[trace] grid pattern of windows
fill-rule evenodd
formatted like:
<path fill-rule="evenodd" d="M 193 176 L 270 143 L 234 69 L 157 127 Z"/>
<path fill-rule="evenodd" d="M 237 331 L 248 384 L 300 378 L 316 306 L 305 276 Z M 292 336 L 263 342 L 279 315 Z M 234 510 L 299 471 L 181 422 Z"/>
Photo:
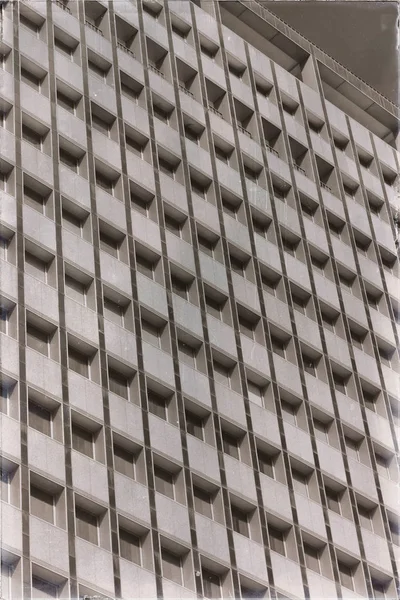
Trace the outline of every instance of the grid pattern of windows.
<path fill-rule="evenodd" d="M 0 149 L 0 412 L 2 419 L 1 502 L 22 528 L 22 535 L 5 541 L 15 564 L 4 567 L 1 597 L 35 597 L 69 597 L 76 578 L 79 597 L 123 596 L 300 597 L 320 575 L 331 598 L 341 585 L 359 596 L 395 597 L 393 562 L 370 564 L 376 537 L 398 546 L 399 530 L 392 505 L 398 486 L 392 418 L 398 426 L 398 323 L 398 247 L 397 187 L 399 155 L 394 148 L 398 127 L 395 107 L 315 49 L 315 57 L 303 39 L 255 3 L 198 3 L 183 12 L 183 4 L 139 0 L 128 16 L 124 3 L 53 1 L 45 12 L 35 2 L 3 3 L 0 14 L 12 34 L 4 37 L 0 60 L 6 84 L 14 77 L 1 106 L 0 123 L 6 142 Z M 34 563 L 36 524 L 41 523 L 50 549 L 48 566 Z M 27 581 L 27 554 L 21 558 L 19 539 L 32 546 L 32 578 Z M 346 559 L 346 541 L 359 521 L 364 532 L 356 541 Z M 333 529 L 340 570 L 333 567 L 328 528 Z M 302 506 L 313 506 L 320 516 L 304 525 Z M 233 563 L 221 561 L 222 537 Z M 363 489 L 348 489 L 360 476 Z M 302 583 L 295 591 L 300 560 Z M 189 543 L 197 537 L 199 547 L 193 553 Z M 55 544 L 61 533 L 69 544 Z M 387 511 L 390 533 L 381 518 Z M 10 154 L 12 141 L 20 151 Z M 253 37 L 251 23 L 259 23 Z"/>

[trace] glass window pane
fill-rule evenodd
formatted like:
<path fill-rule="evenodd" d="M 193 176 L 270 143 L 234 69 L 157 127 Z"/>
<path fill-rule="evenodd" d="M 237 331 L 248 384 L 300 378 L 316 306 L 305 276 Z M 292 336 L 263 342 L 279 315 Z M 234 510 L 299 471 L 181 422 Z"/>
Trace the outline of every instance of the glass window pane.
<path fill-rule="evenodd" d="M 122 327 L 124 325 L 123 321 L 123 317 L 124 313 L 123 307 L 112 301 L 104 297 L 104 317 L 109 320 Z"/>
<path fill-rule="evenodd" d="M 51 429 L 52 421 L 52 416 L 50 411 L 39 405 L 29 400 L 29 425 L 33 428 L 50 437 L 52 433 Z"/>
<path fill-rule="evenodd" d="M 285 557 L 285 547 L 284 536 L 283 532 L 271 527 L 268 528 L 271 550 L 272 550 L 281 554 Z"/>
<path fill-rule="evenodd" d="M 116 471 L 133 479 L 135 478 L 134 460 L 134 456 L 132 453 L 118 445 L 114 445 L 114 467 Z"/>
<path fill-rule="evenodd" d="M 310 569 L 320 574 L 320 568 L 319 551 L 311 546 L 305 544 L 304 546 L 305 558 L 306 566 Z"/>
<path fill-rule="evenodd" d="M 93 433 L 86 430 L 73 423 L 72 426 L 72 445 L 74 449 L 82 453 L 91 458 L 95 457 L 94 456 L 93 447 Z"/>
<path fill-rule="evenodd" d="M 149 411 L 153 414 L 167 421 L 167 404 L 166 399 L 153 392 L 149 389 L 147 394 L 148 400 Z"/>
<path fill-rule="evenodd" d="M 31 513 L 36 516 L 51 523 L 54 523 L 54 499 L 52 495 L 40 489 L 35 486 L 31 486 L 31 497 L 30 501 Z"/>
<path fill-rule="evenodd" d="M 122 397 L 128 400 L 128 382 L 127 378 L 123 375 L 112 369 L 109 369 L 109 390 L 113 393 Z"/>
<path fill-rule="evenodd" d="M 230 456 L 239 460 L 239 455 L 238 440 L 225 432 L 222 433 L 223 441 L 223 451 Z"/>
<path fill-rule="evenodd" d="M 164 577 L 171 580 L 180 585 L 182 585 L 182 580 L 181 557 L 180 557 L 169 552 L 162 548 L 162 569 Z"/>
<path fill-rule="evenodd" d="M 27 252 L 26 251 L 25 258 L 25 272 L 35 277 L 43 282 L 46 282 L 47 270 L 47 265 L 41 260 L 35 256 Z"/>
<path fill-rule="evenodd" d="M 204 596 L 210 599 L 217 598 L 221 598 L 221 585 L 219 576 L 204 569 L 203 569 L 202 573 L 203 585 Z"/>
<path fill-rule="evenodd" d="M 211 519 L 212 517 L 212 503 L 211 498 L 209 493 L 195 486 L 193 487 L 194 499 L 194 507 L 196 511 L 205 516 Z"/>
<path fill-rule="evenodd" d="M 174 478 L 172 474 L 157 466 L 155 466 L 154 469 L 155 487 L 156 491 L 173 499 L 174 499 Z"/>
<path fill-rule="evenodd" d="M 54 598 L 58 598 L 58 587 L 53 584 L 33 576 L 32 579 L 32 597 L 40 599 Z"/>
<path fill-rule="evenodd" d="M 98 546 L 98 517 L 84 510 L 79 507 L 76 507 L 76 535 Z"/>
<path fill-rule="evenodd" d="M 87 378 L 89 377 L 89 364 L 88 357 L 84 355 L 72 348 L 69 348 L 68 352 L 69 362 L 69 368 L 79 374 Z"/>
<path fill-rule="evenodd" d="M 147 321 L 143 320 L 142 323 L 142 336 L 143 340 L 157 347 L 160 347 L 160 330 L 154 325 Z"/>
<path fill-rule="evenodd" d="M 48 334 L 44 332 L 32 325 L 28 323 L 27 326 L 27 345 L 31 348 L 37 351 L 46 356 L 48 356 L 49 352 L 49 338 Z"/>
<path fill-rule="evenodd" d="M 136 564 L 141 564 L 141 549 L 140 538 L 131 533 L 121 529 L 119 530 L 120 548 L 120 553 L 121 557 L 132 562 Z"/>
<path fill-rule="evenodd" d="M 73 299 L 81 304 L 86 305 L 86 289 L 85 285 L 67 275 L 65 277 L 65 293 L 68 297 Z"/>
<path fill-rule="evenodd" d="M 186 428 L 188 433 L 201 440 L 205 439 L 204 438 L 203 431 L 203 423 L 202 419 L 198 416 L 192 413 L 193 412 L 186 411 Z"/>

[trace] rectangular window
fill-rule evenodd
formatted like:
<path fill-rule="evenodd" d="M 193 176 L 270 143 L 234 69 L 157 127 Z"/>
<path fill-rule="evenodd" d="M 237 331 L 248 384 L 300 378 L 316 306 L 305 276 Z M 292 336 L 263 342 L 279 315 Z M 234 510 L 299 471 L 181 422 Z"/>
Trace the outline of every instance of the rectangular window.
<path fill-rule="evenodd" d="M 234 437 L 226 432 L 222 431 L 223 452 L 232 457 L 239 460 L 239 446 L 237 438 Z"/>
<path fill-rule="evenodd" d="M 59 598 L 59 591 L 58 586 L 53 584 L 38 577 L 32 576 L 32 598 L 34 598 L 42 600 L 54 598 Z"/>
<path fill-rule="evenodd" d="M 247 514 L 235 506 L 231 506 L 232 520 L 232 524 L 233 530 L 242 535 L 249 537 L 249 526 Z"/>
<path fill-rule="evenodd" d="M 347 565 L 343 564 L 345 563 L 338 562 L 339 574 L 340 582 L 342 586 L 352 590 L 354 590 L 353 576 L 353 572 L 352 568 Z"/>
<path fill-rule="evenodd" d="M 186 428 L 188 433 L 201 440 L 204 440 L 204 436 L 203 423 L 202 419 L 197 415 L 187 410 L 185 411 L 186 419 Z"/>
<path fill-rule="evenodd" d="M 159 168 L 160 172 L 164 173 L 170 177 L 175 178 L 176 167 L 164 159 L 159 156 L 158 158 Z"/>
<path fill-rule="evenodd" d="M 359 443 L 356 442 L 352 439 L 347 436 L 345 436 L 345 441 L 347 453 L 347 455 L 357 461 L 359 461 Z"/>
<path fill-rule="evenodd" d="M 43 141 L 42 135 L 41 135 L 33 129 L 28 126 L 24 124 L 22 124 L 22 138 L 34 146 L 39 150 L 41 150 Z"/>
<path fill-rule="evenodd" d="M 128 150 L 129 150 L 138 156 L 138 157 L 143 158 L 144 145 L 140 142 L 133 138 L 133 137 L 126 135 L 125 142 L 126 140 L 126 146 Z"/>
<path fill-rule="evenodd" d="M 95 515 L 77 506 L 76 509 L 76 535 L 81 538 L 93 544 L 98 545 L 99 541 L 98 536 L 98 517 Z"/>
<path fill-rule="evenodd" d="M 174 500 L 174 475 L 156 465 L 154 467 L 154 475 L 155 487 L 156 491 Z"/>
<path fill-rule="evenodd" d="M 100 232 L 100 249 L 117 258 L 119 254 L 119 249 L 120 243 L 112 237 L 101 231 Z"/>
<path fill-rule="evenodd" d="M 319 420 L 314 418 L 313 422 L 314 426 L 315 437 L 326 443 L 329 443 L 328 434 L 328 425 Z"/>
<path fill-rule="evenodd" d="M 72 422 L 72 445 L 73 449 L 91 458 L 94 458 L 94 454 L 93 433 L 82 428 L 76 424 Z"/>
<path fill-rule="evenodd" d="M 141 565 L 141 547 L 140 538 L 132 533 L 119 528 L 120 554 L 120 556 L 125 559 L 136 564 Z"/>
<path fill-rule="evenodd" d="M 305 496 L 308 496 L 308 477 L 304 474 L 299 471 L 292 468 L 292 475 L 293 487 L 295 491 Z"/>
<path fill-rule="evenodd" d="M 46 435 L 51 437 L 52 433 L 52 416 L 50 411 L 36 403 L 30 400 L 28 405 L 29 409 L 29 426 Z"/>
<path fill-rule="evenodd" d="M 105 81 L 106 76 L 107 72 L 92 61 L 88 59 L 88 68 L 91 74 L 92 74 L 101 79 Z"/>
<path fill-rule="evenodd" d="M 375 452 L 375 457 L 377 468 L 379 475 L 386 477 L 388 477 L 388 469 L 389 463 L 388 459 L 381 454 Z"/>
<path fill-rule="evenodd" d="M 68 352 L 68 356 L 69 368 L 84 377 L 89 378 L 89 358 L 85 355 L 81 353 L 73 348 L 69 347 Z"/>
<path fill-rule="evenodd" d="M 76 173 L 78 172 L 79 164 L 79 159 L 73 155 L 69 152 L 62 148 L 60 148 L 59 151 L 59 157 L 60 163 L 61 163 Z"/>
<path fill-rule="evenodd" d="M 70 60 L 72 60 L 73 54 L 73 53 L 70 47 L 59 39 L 59 38 L 55 37 L 54 40 L 54 44 L 55 48 Z"/>
<path fill-rule="evenodd" d="M 308 568 L 320 574 L 320 552 L 315 548 L 307 544 L 304 544 L 305 561 L 307 568 Z"/>
<path fill-rule="evenodd" d="M 0 382 L 0 413 L 7 415 L 8 414 L 9 406 L 9 387 Z"/>
<path fill-rule="evenodd" d="M 52 495 L 42 490 L 35 486 L 31 485 L 30 491 L 31 495 L 30 502 L 31 514 L 32 514 L 50 523 L 54 524 L 54 499 Z"/>
<path fill-rule="evenodd" d="M 215 381 L 224 385 L 230 388 L 230 383 L 231 369 L 230 369 L 221 363 L 214 361 L 213 366 L 214 373 L 214 377 Z"/>
<path fill-rule="evenodd" d="M 274 459 L 272 456 L 265 453 L 261 451 L 258 451 L 258 460 L 259 468 L 260 472 L 272 478 L 275 478 L 274 467 Z"/>
<path fill-rule="evenodd" d="M 147 277 L 153 280 L 154 280 L 154 264 L 144 257 L 140 255 L 136 254 L 136 267 L 138 272 Z"/>
<path fill-rule="evenodd" d="M 210 599 L 221 598 L 221 584 L 219 576 L 205 569 L 202 569 L 203 591 L 205 598 Z"/>
<path fill-rule="evenodd" d="M 287 357 L 286 356 L 286 342 L 285 342 L 279 338 L 271 334 L 272 351 L 283 358 Z"/>
<path fill-rule="evenodd" d="M 135 461 L 133 453 L 118 445 L 114 444 L 114 467 L 116 471 L 132 479 L 135 479 Z"/>
<path fill-rule="evenodd" d="M 49 335 L 38 328 L 28 323 L 27 326 L 27 345 L 31 348 L 44 355 L 45 356 L 49 356 Z"/>
<path fill-rule="evenodd" d="M 129 385 L 127 377 L 120 373 L 110 368 L 108 372 L 109 378 L 109 391 L 127 400 L 129 396 Z"/>
<path fill-rule="evenodd" d="M 282 411 L 282 418 L 287 422 L 292 424 L 293 425 L 297 426 L 297 407 L 284 400 L 281 401 Z"/>
<path fill-rule="evenodd" d="M 86 306 L 86 295 L 87 289 L 85 285 L 69 276 L 65 274 L 65 294 L 70 298 L 76 301 L 85 306 Z"/>
<path fill-rule="evenodd" d="M 0 469 L 0 484 L 1 500 L 4 502 L 9 503 L 10 501 L 10 487 L 11 477 L 9 472 L 4 469 Z"/>
<path fill-rule="evenodd" d="M 111 195 L 113 195 L 114 189 L 114 182 L 109 179 L 109 178 L 98 171 L 97 170 L 95 174 L 96 180 L 96 185 Z"/>
<path fill-rule="evenodd" d="M 245 335 L 251 339 L 254 339 L 255 331 L 255 323 L 247 319 L 241 315 L 239 315 L 239 329 L 241 333 Z"/>
<path fill-rule="evenodd" d="M 209 493 L 193 485 L 194 503 L 194 507 L 195 511 L 211 519 L 213 518 L 212 511 L 212 501 L 211 497 Z"/>
<path fill-rule="evenodd" d="M 327 505 L 329 509 L 338 514 L 341 514 L 340 501 L 340 494 L 334 490 L 326 487 L 325 490 L 327 501 Z"/>
<path fill-rule="evenodd" d="M 167 421 L 167 406 L 166 399 L 152 391 L 148 390 L 147 394 L 148 400 L 148 404 L 149 412 Z"/>
<path fill-rule="evenodd" d="M 124 308 L 120 305 L 113 301 L 105 297 L 104 298 L 104 317 L 110 321 L 122 327 L 124 326 Z"/>
<path fill-rule="evenodd" d="M 259 386 L 248 380 L 247 379 L 247 384 L 249 400 L 261 406 L 264 404 L 264 389 Z"/>
<path fill-rule="evenodd" d="M 331 374 L 333 375 L 334 386 L 336 390 L 344 394 L 346 394 L 346 382 L 345 378 L 335 373 Z"/>
<path fill-rule="evenodd" d="M 47 264 L 43 261 L 32 254 L 26 251 L 25 256 L 25 273 L 33 276 L 41 281 L 46 283 L 47 277 Z"/>
<path fill-rule="evenodd" d="M 177 295 L 186 300 L 188 300 L 188 284 L 185 282 L 172 275 L 171 276 L 172 291 Z"/>
<path fill-rule="evenodd" d="M 268 526 L 268 531 L 270 543 L 270 549 L 284 556 L 286 555 L 285 546 L 285 538 L 283 532 L 271 526 Z"/>
<path fill-rule="evenodd" d="M 161 342 L 161 332 L 159 328 L 148 321 L 142 319 L 142 339 L 148 343 L 160 348 Z"/>
<path fill-rule="evenodd" d="M 45 198 L 37 192 L 28 186 L 24 185 L 23 191 L 24 195 L 24 203 L 40 213 L 44 215 L 45 209 Z"/>
<path fill-rule="evenodd" d="M 198 234 L 198 240 L 199 250 L 200 250 L 209 256 L 213 258 L 214 256 L 214 251 L 216 243 L 213 241 L 202 235 Z"/>
<path fill-rule="evenodd" d="M 65 228 L 66 229 L 78 236 L 81 237 L 83 232 L 81 219 L 71 212 L 63 207 L 62 214 L 62 223 Z"/>
<path fill-rule="evenodd" d="M 196 350 L 187 344 L 179 340 L 178 341 L 178 357 L 180 361 L 192 367 L 192 368 L 196 368 Z"/>
<path fill-rule="evenodd" d="M 110 127 L 109 123 L 108 123 L 92 112 L 92 127 L 96 130 L 105 135 L 109 138 L 110 131 Z"/>
<path fill-rule="evenodd" d="M 219 320 L 222 320 L 222 309 L 223 307 L 221 303 L 219 303 L 215 300 L 207 296 L 205 297 L 206 307 L 206 312 Z"/>
<path fill-rule="evenodd" d="M 182 570 L 181 557 L 174 554 L 164 549 L 163 548 L 161 552 L 162 556 L 162 568 L 163 576 L 167 579 L 171 580 L 180 585 L 182 585 Z"/>
<path fill-rule="evenodd" d="M 25 83 L 25 84 L 39 92 L 40 92 L 41 82 L 40 78 L 39 78 L 35 75 L 27 70 L 25 68 L 21 67 L 21 82 Z"/>
<path fill-rule="evenodd" d="M 172 233 L 179 237 L 181 237 L 182 229 L 182 223 L 181 223 L 169 215 L 165 214 L 164 220 L 165 222 L 165 228 Z"/>
<path fill-rule="evenodd" d="M 360 505 L 358 505 L 358 510 L 360 522 L 361 526 L 370 531 L 373 531 L 373 514 L 371 511 L 364 507 Z"/>
<path fill-rule="evenodd" d="M 76 105 L 75 101 L 68 97 L 68 96 L 57 90 L 57 103 L 58 105 L 72 114 L 75 114 L 76 106 Z"/>

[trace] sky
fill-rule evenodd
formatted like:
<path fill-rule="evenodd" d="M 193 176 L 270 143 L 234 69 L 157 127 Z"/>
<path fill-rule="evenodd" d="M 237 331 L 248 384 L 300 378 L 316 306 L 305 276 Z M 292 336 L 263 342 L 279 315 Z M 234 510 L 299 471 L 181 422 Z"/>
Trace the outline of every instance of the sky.
<path fill-rule="evenodd" d="M 388 1 L 326 0 L 274 0 L 263 2 L 269 9 L 322 49 L 396 104 L 400 104 L 399 74 L 398 27 L 400 11 L 400 3 Z"/>

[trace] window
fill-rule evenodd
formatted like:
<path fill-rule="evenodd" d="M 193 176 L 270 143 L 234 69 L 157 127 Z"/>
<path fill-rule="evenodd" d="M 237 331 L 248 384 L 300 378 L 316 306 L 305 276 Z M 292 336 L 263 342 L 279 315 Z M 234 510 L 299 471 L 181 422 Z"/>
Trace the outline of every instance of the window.
<path fill-rule="evenodd" d="M 232 255 L 230 255 L 230 266 L 232 271 L 243 277 L 245 276 L 245 262 L 238 258 Z"/>
<path fill-rule="evenodd" d="M 119 530 L 120 552 L 120 556 L 125 559 L 136 564 L 141 565 L 141 547 L 140 538 L 132 533 L 120 528 Z"/>
<path fill-rule="evenodd" d="M 346 378 L 334 372 L 333 373 L 333 380 L 335 389 L 340 392 L 344 394 L 346 394 Z"/>
<path fill-rule="evenodd" d="M 36 598 L 42 600 L 49 598 L 59 598 L 59 590 L 58 586 L 35 576 L 32 576 L 32 598 Z"/>
<path fill-rule="evenodd" d="M 298 407 L 293 405 L 285 400 L 281 400 L 282 414 L 282 416 L 283 420 L 293 425 L 297 425 L 297 416 Z"/>
<path fill-rule="evenodd" d="M 374 598 L 376 599 L 387 598 L 386 593 L 388 589 L 388 583 L 384 583 L 373 578 L 371 578 L 371 582 L 374 594 Z"/>
<path fill-rule="evenodd" d="M 243 535 L 249 538 L 249 527 L 248 518 L 247 514 L 235 506 L 231 505 L 232 521 L 232 526 L 234 531 Z"/>
<path fill-rule="evenodd" d="M 54 524 L 54 497 L 49 493 L 44 491 L 33 485 L 31 485 L 30 490 L 30 504 L 31 514 L 32 514 L 50 523 Z"/>
<path fill-rule="evenodd" d="M 285 544 L 285 537 L 283 531 L 279 530 L 272 526 L 268 526 L 268 531 L 270 543 L 270 549 L 284 556 L 286 555 Z"/>
<path fill-rule="evenodd" d="M 360 460 L 359 453 L 359 443 L 355 441 L 347 436 L 345 436 L 345 441 L 347 453 L 348 457 L 358 461 Z"/>
<path fill-rule="evenodd" d="M 156 491 L 173 499 L 174 499 L 174 475 L 156 465 L 155 464 L 154 469 L 155 487 Z"/>
<path fill-rule="evenodd" d="M 136 268 L 138 272 L 147 277 L 151 279 L 154 279 L 154 264 L 149 260 L 142 256 L 138 254 L 136 254 Z"/>
<path fill-rule="evenodd" d="M 8 503 L 10 502 L 10 489 L 11 477 L 10 473 L 3 468 L 1 468 L 0 471 L 0 482 L 1 500 Z"/>
<path fill-rule="evenodd" d="M 292 475 L 293 487 L 295 491 L 305 496 L 308 496 L 308 476 L 301 472 L 296 469 L 292 468 Z"/>
<path fill-rule="evenodd" d="M 239 329 L 241 333 L 245 335 L 251 339 L 254 339 L 255 333 L 255 328 L 256 326 L 254 322 L 239 314 L 238 316 L 239 318 Z"/>
<path fill-rule="evenodd" d="M 293 305 L 294 309 L 303 314 L 305 314 L 308 301 L 308 298 L 304 298 L 292 292 L 292 297 Z"/>
<path fill-rule="evenodd" d="M 256 171 L 245 165 L 244 166 L 244 170 L 245 178 L 255 183 L 259 182 L 258 181 L 259 173 L 256 172 Z M 238 124 L 242 130 L 243 129 L 240 125 L 240 123 L 238 123 Z"/>
<path fill-rule="evenodd" d="M 212 298 L 206 295 L 205 299 L 206 305 L 206 312 L 219 320 L 222 320 L 222 312 L 223 304 L 218 302 Z"/>
<path fill-rule="evenodd" d="M 165 214 L 164 220 L 166 229 L 179 237 L 181 237 L 182 229 L 182 224 L 171 216 L 167 214 Z"/>
<path fill-rule="evenodd" d="M 89 378 L 90 373 L 89 364 L 89 360 L 87 356 L 81 353 L 77 350 L 69 346 L 68 352 L 69 364 L 69 368 L 84 377 Z"/>
<path fill-rule="evenodd" d="M 148 401 L 148 407 L 150 412 L 155 415 L 167 421 L 167 404 L 165 398 L 150 390 L 149 389 L 147 393 Z"/>
<path fill-rule="evenodd" d="M 9 331 L 9 322 L 12 309 L 13 308 L 7 308 L 0 306 L 0 332 L 5 334 L 7 335 Z"/>
<path fill-rule="evenodd" d="M 276 289 L 279 282 L 279 278 L 272 278 L 264 274 L 261 274 L 262 286 L 265 291 L 274 296 L 276 296 Z"/>
<path fill-rule="evenodd" d="M 326 258 L 322 258 L 311 255 L 311 262 L 314 267 L 323 275 L 324 274 L 328 259 Z"/>
<path fill-rule="evenodd" d="M 29 323 L 27 325 L 27 345 L 31 348 L 44 355 L 45 356 L 49 356 L 49 335 L 38 328 Z"/>
<path fill-rule="evenodd" d="M 381 454 L 375 451 L 375 457 L 377 468 L 379 475 L 386 477 L 388 477 L 388 475 L 389 459 L 384 456 Z"/>
<path fill-rule="evenodd" d="M 27 70 L 23 67 L 21 67 L 21 82 L 25 83 L 25 84 L 39 92 L 41 87 L 41 82 L 40 78 L 35 75 Z"/>
<path fill-rule="evenodd" d="M 273 335 L 271 335 L 271 339 L 272 347 L 273 352 L 284 358 L 286 357 L 286 343 L 279 338 Z"/>
<path fill-rule="evenodd" d="M 214 377 L 215 381 L 224 385 L 230 387 L 230 381 L 231 369 L 221 363 L 214 360 L 213 366 L 214 372 Z"/>
<path fill-rule="evenodd" d="M 167 124 L 169 123 L 170 114 L 166 111 L 165 111 L 160 107 L 156 105 L 153 105 L 153 109 L 154 117 L 155 117 L 163 122 Z"/>
<path fill-rule="evenodd" d="M 202 570 L 203 590 L 204 597 L 208 599 L 221 598 L 221 584 L 219 576 L 203 568 Z"/>
<path fill-rule="evenodd" d="M 216 242 L 209 239 L 199 234 L 198 235 L 198 240 L 199 250 L 200 250 L 209 256 L 213 258 L 214 256 L 214 251 L 216 244 Z"/>
<path fill-rule="evenodd" d="M 389 519 L 389 526 L 391 533 L 393 545 L 394 543 L 396 546 L 400 546 L 400 525 L 398 521 L 396 521 Z"/>
<path fill-rule="evenodd" d="M 315 418 L 313 420 L 315 436 L 318 439 L 326 443 L 329 443 L 328 432 L 328 425 L 325 423 Z"/>
<path fill-rule="evenodd" d="M 71 60 L 73 59 L 73 52 L 71 48 L 57 37 L 55 37 L 54 40 L 54 45 L 56 49 Z"/>
<path fill-rule="evenodd" d="M 81 304 L 86 305 L 86 299 L 87 289 L 85 285 L 79 281 L 78 281 L 67 275 L 65 275 L 65 294 L 70 298 L 77 301 Z"/>
<path fill-rule="evenodd" d="M 52 433 L 52 415 L 50 411 L 29 399 L 28 407 L 29 413 L 29 426 L 46 435 L 51 437 Z"/>
<path fill-rule="evenodd" d="M 110 367 L 108 371 L 109 383 L 109 391 L 127 400 L 128 400 L 129 394 L 129 384 L 128 380 L 126 376 L 111 368 Z"/>
<path fill-rule="evenodd" d="M 8 255 L 10 243 L 10 239 L 7 239 L 0 235 L 0 259 L 7 261 L 8 259 Z"/>
<path fill-rule="evenodd" d="M 358 505 L 358 512 L 360 521 L 360 525 L 366 529 L 373 531 L 373 519 L 374 511 L 370 510 L 365 507 L 361 505 Z"/>
<path fill-rule="evenodd" d="M 178 340 L 178 357 L 180 361 L 192 367 L 192 368 L 196 368 L 196 356 L 197 354 L 196 349 L 187 344 L 180 340 Z"/>
<path fill-rule="evenodd" d="M 145 144 L 140 142 L 132 137 L 127 135 L 126 136 L 126 145 L 128 150 L 129 150 L 141 158 L 143 158 L 143 152 L 145 148 Z"/>
<path fill-rule="evenodd" d="M 275 478 L 275 461 L 274 457 L 262 451 L 258 450 L 258 460 L 259 468 L 260 472 L 272 478 Z"/>
<path fill-rule="evenodd" d="M 237 438 L 223 430 L 222 434 L 222 438 L 223 452 L 232 457 L 239 460 L 239 442 Z"/>
<path fill-rule="evenodd" d="M 215 154 L 217 159 L 227 164 L 229 163 L 229 158 L 230 154 L 219 147 L 217 146 L 215 146 Z"/>
<path fill-rule="evenodd" d="M 338 560 L 338 565 L 340 582 L 342 586 L 352 590 L 354 589 L 353 576 L 353 569 L 347 565 L 339 561 Z"/>
<path fill-rule="evenodd" d="M 113 447 L 114 453 L 114 467 L 116 471 L 132 479 L 135 479 L 135 457 L 133 453 L 119 445 L 115 443 Z"/>
<path fill-rule="evenodd" d="M 325 328 L 333 333 L 335 333 L 335 326 L 337 319 L 337 317 L 329 315 L 326 313 L 321 311 L 321 316 L 323 325 Z"/>
<path fill-rule="evenodd" d="M 147 200 L 131 192 L 131 200 L 132 208 L 136 210 L 148 218 L 150 216 L 150 212 L 149 210 L 151 202 L 150 200 Z"/>
<path fill-rule="evenodd" d="M 142 339 L 146 342 L 155 346 L 159 348 L 161 341 L 161 330 L 156 326 L 146 320 L 142 319 Z"/>
<path fill-rule="evenodd" d="M 282 242 L 283 250 L 287 253 L 294 257 L 296 256 L 296 249 L 298 245 L 297 241 L 290 240 L 286 238 L 282 237 Z"/>
<path fill-rule="evenodd" d="M 320 551 L 312 546 L 305 543 L 304 546 L 305 561 L 307 568 L 308 568 L 318 573 L 322 572 L 321 571 L 320 562 Z"/>
<path fill-rule="evenodd" d="M 108 298 L 104 297 L 104 317 L 110 321 L 122 327 L 124 326 L 125 307 L 124 307 Z"/>
<path fill-rule="evenodd" d="M 246 587 L 242 585 L 240 586 L 241 596 L 242 600 L 249 600 L 255 598 L 262 599 L 266 597 L 266 593 L 265 589 L 255 589 Z"/>
<path fill-rule="evenodd" d="M 352 345 L 356 347 L 361 350 L 363 350 L 363 343 L 366 335 L 350 330 Z"/>
<path fill-rule="evenodd" d="M 45 198 L 40 194 L 28 186 L 24 185 L 24 203 L 44 215 L 45 209 Z"/>
<path fill-rule="evenodd" d="M 47 265 L 44 261 L 32 254 L 26 251 L 25 256 L 25 271 L 26 273 L 35 277 L 45 283 L 47 279 Z"/>
<path fill-rule="evenodd" d="M 43 139 L 42 135 L 33 129 L 28 126 L 24 124 L 22 124 L 22 139 L 30 143 L 34 146 L 39 150 L 41 150 L 42 149 Z"/>
<path fill-rule="evenodd" d="M 329 509 L 338 514 L 342 514 L 341 513 L 340 501 L 341 497 L 340 493 L 332 489 L 325 486 L 325 490 L 327 502 L 327 505 Z"/>
<path fill-rule="evenodd" d="M 200 134 L 193 129 L 190 125 L 185 125 L 184 128 L 185 137 L 189 140 L 198 145 L 200 140 Z"/>
<path fill-rule="evenodd" d="M 188 300 L 189 285 L 185 282 L 179 279 L 175 276 L 171 274 L 171 279 L 172 291 L 177 295 L 186 300 Z"/>
<path fill-rule="evenodd" d="M 166 550 L 163 547 L 161 551 L 162 559 L 162 569 L 163 577 L 173 581 L 178 584 L 182 586 L 182 561 L 181 557 Z"/>
<path fill-rule="evenodd" d="M 29 19 L 22 14 L 20 14 L 20 24 L 21 24 L 28 29 L 37 36 L 38 36 L 40 31 L 40 27 L 34 22 Z"/>
<path fill-rule="evenodd" d="M 204 199 L 206 199 L 207 190 L 208 186 L 204 185 L 203 185 L 199 182 L 196 181 L 191 178 L 191 191 L 200 197 Z"/>
<path fill-rule="evenodd" d="M 188 433 L 201 440 L 204 440 L 203 420 L 197 415 L 190 411 L 186 410 L 185 412 L 186 418 L 186 429 Z"/>
<path fill-rule="evenodd" d="M 61 163 L 77 173 L 78 171 L 80 160 L 75 156 L 66 150 L 60 147 L 59 152 L 59 159 Z"/>
<path fill-rule="evenodd" d="M 0 413 L 8 415 L 9 405 L 9 398 L 10 392 L 9 387 L 2 382 L 0 380 Z"/>
<path fill-rule="evenodd" d="M 194 507 L 195 511 L 211 519 L 213 518 L 212 509 L 212 498 L 210 493 L 196 486 L 193 486 L 194 503 Z"/>
<path fill-rule="evenodd" d="M 98 545 L 99 541 L 98 534 L 98 517 L 91 513 L 76 505 L 76 535 L 81 538 L 93 544 Z"/>
<path fill-rule="evenodd" d="M 316 377 L 316 368 L 318 364 L 318 360 L 316 359 L 311 358 L 304 354 L 302 355 L 304 371 L 309 374 L 315 377 Z"/>
<path fill-rule="evenodd" d="M 120 243 L 112 237 L 100 230 L 100 249 L 117 258 L 119 257 L 119 251 Z"/>
<path fill-rule="evenodd" d="M 176 167 L 170 163 L 166 160 L 159 156 L 158 159 L 160 173 L 161 172 L 165 174 L 174 179 L 176 171 Z"/>
<path fill-rule="evenodd" d="M 105 81 L 108 69 L 104 69 L 89 59 L 88 60 L 88 67 L 90 74 L 94 75 L 99 78 Z"/>
<path fill-rule="evenodd" d="M 248 380 L 247 381 L 247 385 L 249 400 L 257 404 L 262 406 L 264 402 L 264 388 Z"/>
<path fill-rule="evenodd" d="M 114 191 L 114 182 L 106 176 L 97 170 L 96 170 L 95 174 L 96 180 L 96 185 L 111 195 L 113 195 Z"/>
<path fill-rule="evenodd" d="M 81 427 L 74 423 L 72 423 L 72 445 L 73 449 L 91 458 L 94 458 L 94 454 L 93 433 Z"/>
<path fill-rule="evenodd" d="M 82 228 L 82 220 L 77 216 L 73 213 L 64 207 L 63 206 L 62 212 L 63 226 L 70 231 L 82 238 L 83 229 Z"/>

